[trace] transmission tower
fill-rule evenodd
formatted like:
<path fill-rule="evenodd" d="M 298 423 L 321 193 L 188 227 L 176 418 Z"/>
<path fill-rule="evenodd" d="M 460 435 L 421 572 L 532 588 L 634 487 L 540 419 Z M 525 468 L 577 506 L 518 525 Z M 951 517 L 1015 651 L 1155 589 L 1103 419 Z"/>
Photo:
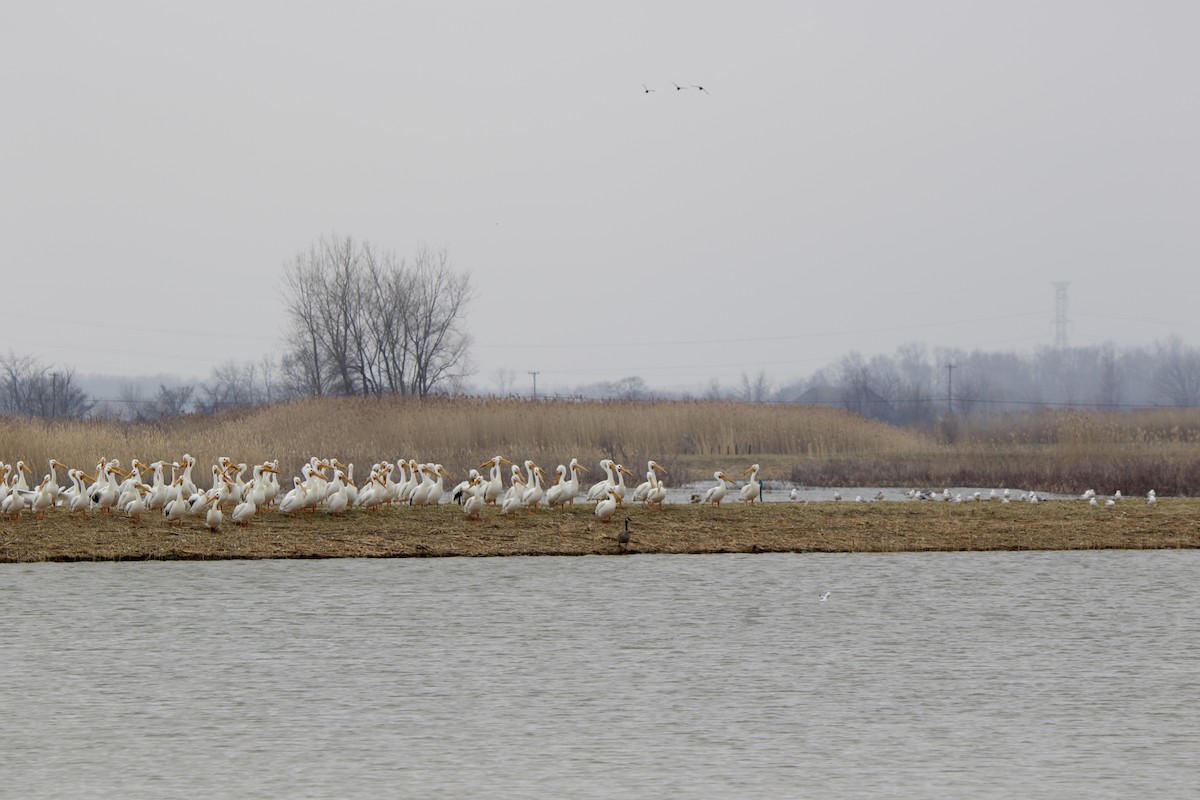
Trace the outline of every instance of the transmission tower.
<path fill-rule="evenodd" d="M 1068 348 L 1068 331 L 1069 321 L 1067 317 L 1067 291 L 1070 281 L 1052 282 L 1055 289 L 1055 315 L 1053 323 L 1055 332 L 1055 348 Z"/>

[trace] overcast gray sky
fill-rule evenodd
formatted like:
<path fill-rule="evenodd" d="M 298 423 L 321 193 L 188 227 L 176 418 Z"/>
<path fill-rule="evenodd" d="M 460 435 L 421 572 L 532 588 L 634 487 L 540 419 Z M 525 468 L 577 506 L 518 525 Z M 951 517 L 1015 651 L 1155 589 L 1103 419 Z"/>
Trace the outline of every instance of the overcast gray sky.
<path fill-rule="evenodd" d="M 0 251 L 5 328 L 0 347 L 90 372 L 198 376 L 227 359 L 257 359 L 278 346 L 283 320 L 277 285 L 283 264 L 324 234 L 346 234 L 407 256 L 422 243 L 447 248 L 455 267 L 471 272 L 478 296 L 469 311 L 477 385 L 491 387 L 496 369 L 539 370 L 539 390 L 639 375 L 652 386 L 687 389 L 764 370 L 780 384 L 808 374 L 849 352 L 890 353 L 903 342 L 1025 352 L 1053 342 L 1053 280 L 1069 281 L 1070 344 L 1145 344 L 1176 334 L 1197 343 L 1200 103 L 1200 4 L 1193 2 L 672 2 L 544 3 L 246 2 L 165 3 L 113 1 L 12 3 L 0 14 Z"/>

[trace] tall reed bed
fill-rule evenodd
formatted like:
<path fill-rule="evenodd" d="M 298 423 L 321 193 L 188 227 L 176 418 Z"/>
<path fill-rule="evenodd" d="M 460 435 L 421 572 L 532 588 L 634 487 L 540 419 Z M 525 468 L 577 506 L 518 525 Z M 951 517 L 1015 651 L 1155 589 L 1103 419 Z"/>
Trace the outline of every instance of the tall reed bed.
<path fill-rule="evenodd" d="M 101 458 L 175 459 L 187 451 L 207 465 L 223 454 L 250 463 L 278 457 L 285 471 L 294 474 L 310 456 L 334 456 L 363 468 L 384 459 L 412 458 L 444 463 L 456 476 L 498 453 L 514 460 L 533 459 L 548 469 L 575 456 L 592 470 L 601 458 L 610 457 L 638 472 L 651 457 L 669 465 L 674 483 L 685 481 L 694 469 L 704 473 L 763 460 L 784 469 L 794 459 L 818 456 L 917 453 L 929 448 L 927 437 L 828 408 L 699 402 L 659 403 L 494 400 L 490 399 L 405 399 L 317 398 L 205 417 L 184 417 L 162 425 L 95 421 L 7 419 L 0 429 L 0 460 L 45 464 L 51 456 L 71 465 L 92 466 Z"/>
<path fill-rule="evenodd" d="M 1154 487 L 1160 494 L 1200 495 L 1200 410 L 1170 409 L 1104 413 L 1059 410 L 959 419 L 955 444 L 940 444 L 933 433 L 896 428 L 832 408 L 700 401 L 651 403 L 498 400 L 494 399 L 316 398 L 204 417 L 184 417 L 162 425 L 83 420 L 0 419 L 0 461 L 26 460 L 40 475 L 50 457 L 89 469 L 101 458 L 173 460 L 188 452 L 207 465 L 223 454 L 247 463 L 279 458 L 285 474 L 296 474 L 309 456 L 334 456 L 357 465 L 359 480 L 372 463 L 403 458 L 441 462 L 458 478 L 496 453 L 515 461 L 534 460 L 549 470 L 575 456 L 597 476 L 597 461 L 609 456 L 640 474 L 651 457 L 668 466 L 672 485 L 709 477 L 714 470 L 738 471 L 753 462 L 764 465 L 763 478 L 826 486 L 1002 486 L 1064 492 L 1083 491 L 1140 493 Z"/>

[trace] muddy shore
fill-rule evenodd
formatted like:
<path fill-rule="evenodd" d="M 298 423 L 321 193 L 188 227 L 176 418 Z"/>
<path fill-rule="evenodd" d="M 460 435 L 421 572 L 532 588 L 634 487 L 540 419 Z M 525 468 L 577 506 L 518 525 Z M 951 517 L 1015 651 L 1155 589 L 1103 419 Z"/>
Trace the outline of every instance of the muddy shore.
<path fill-rule="evenodd" d="M 505 518 L 489 507 L 480 521 L 468 521 L 457 506 L 388 509 L 376 514 L 359 510 L 335 519 L 320 513 L 287 518 L 275 512 L 258 514 L 247 528 L 228 524 L 219 532 L 211 532 L 196 518 L 174 527 L 161 518 L 148 516 L 135 524 L 121 517 L 71 516 L 56 508 L 39 521 L 26 514 L 18 521 L 0 520 L 0 562 L 390 557 L 464 557 L 558 555 L 615 555 L 621 552 L 617 537 L 628 517 L 631 534 L 628 553 L 864 552 L 1188 548 L 1200 547 L 1200 499 L 1164 499 L 1152 507 L 1139 500 L 1125 500 L 1110 508 L 1094 508 L 1080 501 L 1052 501 L 1035 504 L 986 502 L 779 503 L 715 508 L 672 504 L 659 511 L 628 507 L 607 525 L 597 520 L 590 505 Z"/>

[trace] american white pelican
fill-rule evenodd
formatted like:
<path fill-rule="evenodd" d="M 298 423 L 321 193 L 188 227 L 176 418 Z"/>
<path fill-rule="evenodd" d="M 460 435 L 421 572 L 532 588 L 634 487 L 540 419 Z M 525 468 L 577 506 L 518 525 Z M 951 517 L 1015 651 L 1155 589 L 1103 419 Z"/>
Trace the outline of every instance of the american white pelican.
<path fill-rule="evenodd" d="M 377 513 L 380 506 L 387 501 L 387 490 L 382 475 L 378 472 L 374 472 L 370 481 L 359 493 L 359 503 L 366 510 Z"/>
<path fill-rule="evenodd" d="M 433 483 L 425 499 L 425 504 L 435 506 L 440 504 L 445 493 L 444 483 L 444 479 L 452 479 L 452 477 L 444 468 L 442 464 L 433 464 L 431 467 L 431 473 L 433 477 Z"/>
<path fill-rule="evenodd" d="M 647 474 L 648 478 L 652 480 L 653 486 L 647 493 L 644 504 L 651 508 L 657 508 L 661 510 L 668 493 L 666 486 L 658 477 L 653 470 L 649 470 Z"/>
<path fill-rule="evenodd" d="M 544 490 L 542 486 L 543 469 L 531 460 L 526 460 L 525 467 L 528 474 L 525 491 L 522 496 L 522 503 L 530 512 L 535 513 L 544 496 Z"/>
<path fill-rule="evenodd" d="M 747 502 L 751 504 L 760 497 L 761 489 L 758 479 L 760 468 L 759 464 L 754 464 L 742 473 L 742 476 L 749 475 L 748 483 L 742 489 L 739 494 L 738 501 Z"/>
<path fill-rule="evenodd" d="M 826 602 L 829 598 L 832 592 L 826 591 L 819 598 L 819 602 Z"/>
<path fill-rule="evenodd" d="M 608 490 L 616 485 L 613 472 L 615 464 L 613 460 L 606 458 L 600 461 L 600 467 L 605 473 L 606 477 L 591 486 L 586 497 L 590 501 L 599 501 L 606 497 Z"/>
<path fill-rule="evenodd" d="M 48 488 L 50 481 L 50 476 L 46 475 L 38 487 L 27 494 L 25 501 L 38 520 L 44 518 L 46 510 L 50 508 L 54 505 L 54 498 Z"/>
<path fill-rule="evenodd" d="M 279 505 L 279 511 L 284 514 L 290 516 L 300 512 L 305 507 L 306 501 L 306 491 L 303 486 L 303 483 L 300 477 L 293 477 L 294 484 L 293 489 L 289 491 Z"/>
<path fill-rule="evenodd" d="M 797 501 L 799 494 L 797 488 L 792 488 L 789 494 L 789 499 L 792 501 Z"/>
<path fill-rule="evenodd" d="M 1157 503 L 1156 490 L 1152 489 L 1148 491 L 1147 498 L 1147 504 L 1152 505 Z"/>
<path fill-rule="evenodd" d="M 595 510 L 595 515 L 604 523 L 610 522 L 618 506 L 623 502 L 621 497 L 617 493 L 615 489 L 609 488 L 606 498 L 597 503 Z"/>
<path fill-rule="evenodd" d="M 145 498 L 150 490 L 149 486 L 143 483 L 137 483 L 135 492 L 137 496 L 123 507 L 124 514 L 134 523 L 140 522 L 141 516 L 146 511 L 146 505 Z"/>
<path fill-rule="evenodd" d="M 485 503 L 494 505 L 498 503 L 505 491 L 503 483 L 501 465 L 506 464 L 512 464 L 512 462 L 497 454 L 487 461 L 480 465 L 480 469 L 489 469 L 489 475 L 484 485 L 485 489 L 484 496 Z"/>
<path fill-rule="evenodd" d="M 26 475 L 32 476 L 32 472 L 31 468 L 27 466 L 23 460 L 18 460 L 16 467 L 16 472 L 13 477 L 12 490 L 25 492 L 30 491 L 30 487 L 26 479 Z"/>
<path fill-rule="evenodd" d="M 217 500 L 217 496 L 215 492 L 211 490 L 206 496 L 208 505 L 208 510 L 206 514 L 205 523 L 209 530 L 213 532 L 219 532 L 223 522 L 223 513 Z"/>
<path fill-rule="evenodd" d="M 65 506 L 70 514 L 87 511 L 90 505 L 90 501 L 84 483 L 85 478 L 90 480 L 90 476 L 77 469 L 71 469 L 68 474 L 74 486 L 66 492 Z"/>
<path fill-rule="evenodd" d="M 409 503 L 414 506 L 424 506 L 433 487 L 433 473 L 430 464 L 418 464 L 417 471 L 421 482 L 415 487 L 409 499 Z"/>
<path fill-rule="evenodd" d="M 65 465 L 53 458 L 49 458 L 49 480 L 46 489 L 51 495 L 56 505 L 63 491 L 57 480 L 57 468 L 68 469 Z"/>
<path fill-rule="evenodd" d="M 116 480 L 116 476 L 123 473 L 114 461 L 104 465 L 102 482 L 98 475 L 99 490 L 94 485 L 92 498 L 94 503 L 100 510 L 101 514 L 110 514 L 119 496 L 119 488 Z"/>
<path fill-rule="evenodd" d="M 235 506 L 230 519 L 236 524 L 245 527 L 255 515 L 257 511 L 257 506 L 255 503 L 251 492 L 245 492 L 246 499 L 242 502 Z M 254 481 L 252 480 L 246 486 L 252 489 Z"/>
<path fill-rule="evenodd" d="M 525 489 L 525 480 L 521 474 L 521 469 L 519 465 L 513 464 L 511 468 L 511 484 L 504 497 L 501 507 L 501 514 L 506 516 L 514 513 L 521 508 Z"/>
<path fill-rule="evenodd" d="M 615 485 L 612 487 L 617 493 L 623 501 L 627 491 L 627 487 L 625 481 L 625 476 L 633 476 L 632 471 L 620 464 L 614 464 L 614 472 L 616 479 Z"/>
<path fill-rule="evenodd" d="M 473 468 L 469 470 L 467 479 L 460 482 L 450 490 L 450 495 L 453 502 L 462 506 L 468 497 L 472 488 L 475 484 L 475 478 L 481 476 L 477 469 Z"/>
<path fill-rule="evenodd" d="M 181 497 L 169 500 L 164 506 L 163 511 L 164 516 L 170 524 L 181 523 L 189 508 L 189 503 L 187 498 Z M 177 478 L 172 483 L 178 488 L 181 479 Z"/>
<path fill-rule="evenodd" d="M 357 486 L 354 482 L 354 464 L 351 462 L 345 466 L 345 486 L 343 491 L 347 496 L 348 506 L 353 506 L 357 504 L 358 490 Z M 399 500 L 400 487 L 397 486 L 395 499 Z"/>
<path fill-rule="evenodd" d="M 485 505 L 486 485 L 480 475 L 476 474 L 471 477 L 469 486 L 467 490 L 468 494 L 463 503 L 463 511 L 467 519 L 478 520 Z"/>
<path fill-rule="evenodd" d="M 337 490 L 326 497 L 326 513 L 331 516 L 340 516 L 346 511 L 350 504 L 347 488 L 341 480 L 340 470 L 335 476 L 334 484 L 338 486 Z"/>
<path fill-rule="evenodd" d="M 730 477 L 723 472 L 719 470 L 713 473 L 713 477 L 717 480 L 717 485 L 707 490 L 703 495 L 702 502 L 706 504 L 710 503 L 718 507 L 728 492 L 728 487 L 725 483 L 736 485 L 736 480 Z"/>
<path fill-rule="evenodd" d="M 0 515 L 15 520 L 19 520 L 20 514 L 24 507 L 25 502 L 24 497 L 19 491 L 11 491 L 0 504 Z"/>
<path fill-rule="evenodd" d="M 652 459 L 647 462 L 647 479 L 636 487 L 633 492 L 632 500 L 645 503 L 647 495 L 653 487 L 657 484 L 656 475 L 659 472 L 667 475 L 667 470 Z"/>

